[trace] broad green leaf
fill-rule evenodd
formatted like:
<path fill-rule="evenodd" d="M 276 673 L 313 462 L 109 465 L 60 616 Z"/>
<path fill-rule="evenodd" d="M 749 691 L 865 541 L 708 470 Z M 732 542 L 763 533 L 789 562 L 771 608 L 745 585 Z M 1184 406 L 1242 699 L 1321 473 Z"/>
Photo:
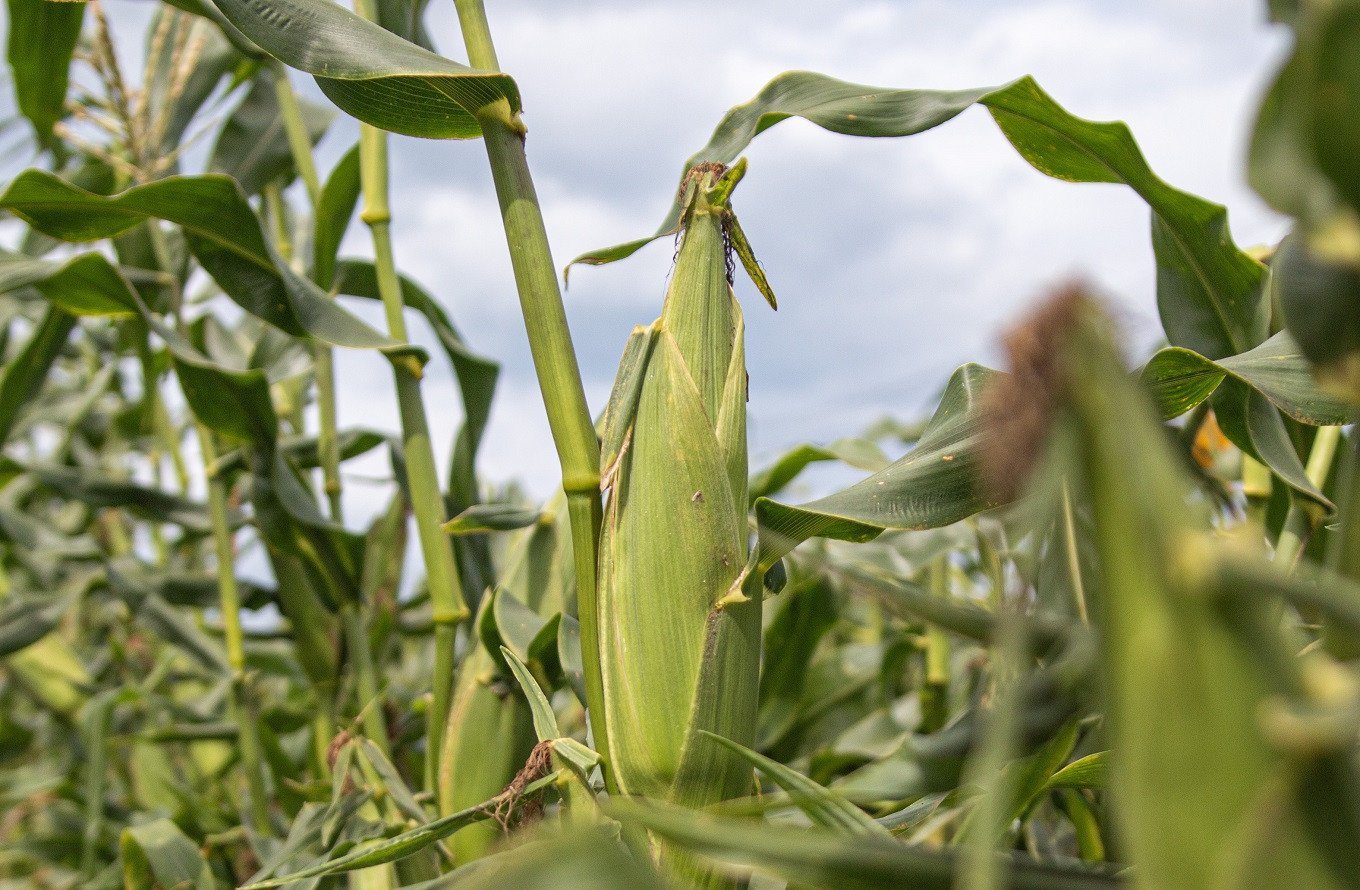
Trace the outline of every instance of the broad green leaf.
<path fill-rule="evenodd" d="M 1071 116 L 1027 76 L 1003 87 L 956 91 L 894 90 L 851 84 L 811 72 L 794 71 L 777 76 L 754 99 L 727 112 L 705 147 L 685 161 L 684 171 L 701 162 L 731 163 L 760 132 L 790 117 L 801 117 L 834 132 L 860 136 L 908 136 L 939 126 L 976 103 L 985 106 L 1014 148 L 1039 172 L 1072 182 L 1125 183 L 1142 197 L 1152 210 L 1152 240 L 1158 268 L 1158 305 L 1170 341 L 1214 358 L 1243 352 L 1267 338 L 1268 306 L 1262 298 L 1264 267 L 1232 244 L 1224 208 L 1169 186 L 1149 168 L 1127 127 L 1121 123 L 1098 123 Z M 677 198 L 654 236 L 578 257 L 573 263 L 600 264 L 622 259 L 653 240 L 675 233 L 683 209 Z"/>
<path fill-rule="evenodd" d="M 46 0 L 8 0 L 8 37 L 7 54 L 18 110 L 32 125 L 41 148 L 51 148 L 58 143 L 52 128 L 67 115 L 64 106 L 72 57 L 82 29 L 85 4 L 57 2 Z"/>
<path fill-rule="evenodd" d="M 1281 414 L 1261 393 L 1233 379 L 1226 379 L 1214 399 L 1215 415 L 1224 435 L 1247 454 L 1267 466 L 1296 493 L 1314 504 L 1325 513 L 1330 513 L 1335 506 L 1309 479 Z"/>
<path fill-rule="evenodd" d="M 391 132 L 430 138 L 474 138 L 482 134 L 475 115 L 481 108 L 505 100 L 514 114 L 520 111 L 520 96 L 512 78 L 500 73 L 475 69 L 453 62 L 410 42 L 328 0 L 274 0 L 266 6 L 247 0 L 213 0 L 218 9 L 253 42 L 282 62 L 313 75 L 322 91 L 340 108 L 360 120 Z"/>
<path fill-rule="evenodd" d="M 247 93 L 223 125 L 208 162 L 208 170 L 235 178 L 246 195 L 256 195 L 274 181 L 289 182 L 296 174 L 276 94 L 274 69 L 265 67 L 257 73 Z M 321 139 L 335 116 L 329 109 L 301 99 L 298 103 L 304 125 L 313 144 Z"/>
<path fill-rule="evenodd" d="M 0 207 L 9 209 L 45 234 L 70 242 L 87 242 L 112 237 L 149 219 L 162 219 L 179 225 L 199 262 L 228 296 L 250 313 L 294 336 L 311 336 L 335 346 L 382 349 L 392 354 L 410 353 L 409 347 L 399 346 L 338 306 L 309 281 L 293 272 L 269 247 L 260 223 L 235 181 L 223 176 L 169 177 L 106 198 L 81 189 L 43 171 L 29 169 L 13 180 L 0 199 Z"/>
<path fill-rule="evenodd" d="M 763 497 L 754 503 L 760 526 L 760 571 L 768 569 L 776 560 L 810 537 L 825 537 L 855 541 L 869 541 L 886 529 L 923 529 L 947 525 L 996 505 L 978 494 L 976 480 L 979 400 L 984 387 L 997 372 L 975 365 L 967 365 L 954 372 L 932 418 L 914 448 L 901 459 L 847 489 L 808 503 L 791 507 Z"/>
<path fill-rule="evenodd" d="M 1259 392 L 1277 409 L 1301 423 L 1314 426 L 1346 424 L 1355 416 L 1353 408 L 1321 391 L 1314 380 L 1309 362 L 1302 354 L 1289 333 L 1282 331 L 1252 350 L 1216 361 L 1184 348 L 1170 347 L 1160 350 L 1143 369 L 1142 376 L 1164 418 L 1174 418 L 1197 406 L 1212 394 L 1226 377 L 1231 377 Z"/>
<path fill-rule="evenodd" d="M 194 890 L 213 890 L 216 884 L 211 871 L 198 846 L 191 840 L 169 819 L 162 818 L 154 821 L 129 827 L 122 832 L 120 847 L 122 854 L 125 886 L 130 890 L 152 890 L 156 888 L 190 888 Z"/>
<path fill-rule="evenodd" d="M 951 853 L 911 846 L 875 836 L 847 837 L 824 831 L 805 830 L 712 816 L 650 801 L 611 799 L 605 808 L 607 813 L 622 821 L 639 825 L 675 844 L 714 861 L 770 873 L 799 886 L 822 888 L 875 888 L 890 887 L 935 888 L 946 890 L 954 886 L 955 858 Z M 1009 862 L 1010 887 L 1037 890 L 1081 890 L 1123 885 L 1110 871 L 1036 864 L 1026 855 L 1017 855 Z"/>
<path fill-rule="evenodd" d="M 814 823 L 837 834 L 891 836 L 885 828 L 848 800 L 784 765 L 746 747 L 711 733 L 702 733 L 732 751 L 768 777 L 789 795 Z"/>

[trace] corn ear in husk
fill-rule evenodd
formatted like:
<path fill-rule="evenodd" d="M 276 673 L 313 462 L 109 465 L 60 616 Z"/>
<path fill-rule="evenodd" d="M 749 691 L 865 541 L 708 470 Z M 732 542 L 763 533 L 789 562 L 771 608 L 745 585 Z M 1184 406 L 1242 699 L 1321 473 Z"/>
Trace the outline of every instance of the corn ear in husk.
<path fill-rule="evenodd" d="M 754 725 L 760 651 L 760 597 L 743 594 L 748 578 L 746 395 L 743 318 L 729 281 L 733 219 L 727 199 L 745 167 L 741 163 L 728 172 L 716 165 L 697 166 L 686 180 L 686 209 L 676 261 L 660 319 L 631 338 L 601 430 L 605 485 L 610 489 L 601 541 L 598 616 L 610 769 L 621 791 L 700 805 L 741 794 L 751 782 L 750 769 L 699 731 L 703 730 L 750 745 Z"/>

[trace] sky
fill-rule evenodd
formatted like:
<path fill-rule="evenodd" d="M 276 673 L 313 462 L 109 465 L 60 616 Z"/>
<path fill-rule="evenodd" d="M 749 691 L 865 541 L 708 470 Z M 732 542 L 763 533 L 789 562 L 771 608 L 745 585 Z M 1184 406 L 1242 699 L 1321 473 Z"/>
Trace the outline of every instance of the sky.
<path fill-rule="evenodd" d="M 941 0 L 757 2 L 678 0 L 486 0 L 500 59 L 523 93 L 528 152 L 558 267 L 580 252 L 644 235 L 654 230 L 675 190 L 682 161 L 704 143 L 724 113 L 783 70 L 807 69 L 870 85 L 956 89 L 1001 84 L 1028 73 L 1065 107 L 1084 118 L 1126 120 L 1154 170 L 1174 185 L 1228 205 L 1235 238 L 1244 246 L 1277 240 L 1286 228 L 1243 183 L 1245 143 L 1259 94 L 1287 48 L 1286 34 L 1265 22 L 1264 0 Z M 1115 300 L 1135 359 L 1148 352 L 1157 334 L 1147 207 L 1124 186 L 1072 184 L 1048 179 L 1021 161 L 982 109 L 972 109 L 936 130 L 904 139 L 859 139 L 831 134 L 794 119 L 765 132 L 746 152 L 751 167 L 733 203 L 780 300 L 773 313 L 738 274 L 738 290 L 747 318 L 752 468 L 758 468 L 789 446 L 853 435 L 884 415 L 911 420 L 928 413 L 953 368 L 972 360 L 996 365 L 998 334 L 1050 286 L 1080 274 Z M 391 151 L 397 264 L 439 297 L 472 347 L 501 361 L 504 369 L 479 467 L 491 482 L 519 481 L 540 497 L 557 485 L 558 469 L 534 376 L 485 155 L 480 144 L 394 138 Z M 602 409 L 628 331 L 659 314 L 673 249 L 665 240 L 616 265 L 575 270 L 565 300 L 592 410 Z M 341 352 L 338 363 L 341 424 L 398 428 L 391 374 L 373 353 Z M 434 361 L 424 388 L 441 465 L 462 415 L 448 370 Z M 433 0 L 427 24 L 440 52 L 463 62 L 452 2 Z M 135 47 L 151 6 L 143 0 L 108 0 L 123 44 Z M 355 141 L 357 128 L 341 120 L 319 147 L 323 170 Z M 368 514 L 382 504 L 372 487 L 354 485 L 349 508 Z M 367 232 L 356 222 L 342 252 L 369 254 Z M 354 473 L 385 473 L 385 459 L 353 463 Z M 308 77 L 297 76 L 303 95 L 325 102 Z M 370 306 L 354 308 L 376 322 L 382 317 Z"/>

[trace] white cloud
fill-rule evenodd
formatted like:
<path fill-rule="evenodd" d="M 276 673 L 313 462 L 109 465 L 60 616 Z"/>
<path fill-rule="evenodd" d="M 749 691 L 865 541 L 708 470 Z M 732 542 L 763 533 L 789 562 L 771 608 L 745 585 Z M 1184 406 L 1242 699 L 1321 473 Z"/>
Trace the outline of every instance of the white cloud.
<path fill-rule="evenodd" d="M 528 149 L 559 266 L 579 251 L 639 236 L 653 229 L 673 192 L 680 162 L 703 143 L 722 114 L 784 69 L 805 68 L 876 85 L 958 88 L 1001 83 L 1029 72 L 1063 105 L 1082 117 L 1127 120 L 1155 170 L 1175 185 L 1227 204 L 1240 243 L 1278 239 L 1283 225 L 1245 187 L 1241 174 L 1246 134 L 1259 92 L 1284 49 L 1284 36 L 1264 25 L 1263 0 L 1152 0 L 1135 6 L 1106 0 L 824 0 L 818 3 L 584 0 L 496 4 L 490 11 L 502 64 L 521 84 L 530 131 Z M 1146 206 L 1121 187 L 1067 184 L 1044 178 L 1018 158 L 984 112 L 974 109 L 935 131 L 905 140 L 853 140 L 792 120 L 761 136 L 748 152 L 753 167 L 735 203 L 782 300 L 776 316 L 748 298 L 754 448 L 766 453 L 802 439 L 831 440 L 884 413 L 914 414 L 926 408 L 954 366 L 970 359 L 994 360 L 995 334 L 1048 284 L 1083 272 L 1114 293 L 1144 341 L 1156 318 Z M 398 263 L 440 297 L 472 345 L 505 363 L 482 465 L 489 479 L 526 478 L 536 493 L 546 493 L 557 472 L 527 347 L 482 147 L 399 139 L 392 146 Z M 579 270 L 566 297 L 592 405 L 598 410 L 627 331 L 656 316 L 671 254 L 662 244 L 612 268 Z M 341 420 L 396 429 L 389 373 L 375 358 L 347 355 L 341 362 Z M 460 418 L 449 373 L 436 361 L 426 394 L 441 457 Z M 462 56 L 451 4 L 434 4 L 429 28 L 448 55 Z M 344 124 L 324 145 L 323 161 L 331 162 L 355 137 Z M 345 249 L 367 254 L 367 234 L 357 225 Z"/>

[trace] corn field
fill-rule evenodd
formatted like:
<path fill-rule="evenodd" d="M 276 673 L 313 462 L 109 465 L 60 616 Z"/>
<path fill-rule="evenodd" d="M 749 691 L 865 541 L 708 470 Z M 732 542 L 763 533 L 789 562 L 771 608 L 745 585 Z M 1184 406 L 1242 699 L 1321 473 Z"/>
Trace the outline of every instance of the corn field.
<path fill-rule="evenodd" d="M 100 1 L 7 0 L 9 76 L 29 164 L 0 188 L 7 237 L 0 273 L 0 888 L 612 888 L 1315 888 L 1360 886 L 1360 353 L 1360 0 L 1271 0 L 1262 10 L 1292 42 L 1254 115 L 1244 178 L 1293 228 L 1279 245 L 1239 247 L 1222 206 L 1174 187 L 1151 169 L 1127 125 L 1079 118 L 1028 76 L 1000 86 L 943 90 L 865 86 L 804 70 L 780 74 L 717 121 L 710 140 L 677 166 L 675 198 L 655 232 L 563 262 L 552 253 L 526 150 L 528 96 L 500 66 L 483 0 L 454 0 L 461 35 L 429 34 L 420 0 L 159 0 L 143 45 L 122 47 Z M 807 270 L 766 267 L 741 220 L 748 147 L 770 128 L 815 127 L 846 137 L 921 138 L 976 105 L 1027 165 L 1058 181 L 1121 185 L 1147 205 L 1161 348 L 1128 356 L 1119 320 L 1095 287 L 1053 269 L 1052 286 L 1004 337 L 1005 368 L 966 364 L 940 382 L 934 413 L 750 464 L 746 330 L 773 324 L 777 285 Z M 400 271 L 390 180 L 403 155 L 389 135 L 482 142 L 498 201 L 480 210 L 504 235 L 542 401 L 561 487 L 542 504 L 478 472 L 500 365 L 462 337 L 439 294 Z M 625 344 L 608 401 L 589 405 L 562 297 L 568 269 L 619 263 L 655 240 L 674 245 L 673 267 Z M 399 433 L 338 425 L 336 350 L 370 350 L 385 360 Z M 344 515 L 347 462 L 385 458 L 392 498 L 371 524 Z M 358 143 L 325 170 L 313 148 L 343 114 L 360 122 Z M 860 481 L 800 504 L 795 482 L 820 463 Z M 461 418 L 451 450 L 434 440 L 431 416 Z M 357 233 L 373 259 L 340 256 Z M 241 574 L 249 559 L 268 566 L 268 583 Z M 455 387 L 436 386 L 429 368 L 451 368 Z M 329 104 L 299 95 L 310 78 Z"/>

